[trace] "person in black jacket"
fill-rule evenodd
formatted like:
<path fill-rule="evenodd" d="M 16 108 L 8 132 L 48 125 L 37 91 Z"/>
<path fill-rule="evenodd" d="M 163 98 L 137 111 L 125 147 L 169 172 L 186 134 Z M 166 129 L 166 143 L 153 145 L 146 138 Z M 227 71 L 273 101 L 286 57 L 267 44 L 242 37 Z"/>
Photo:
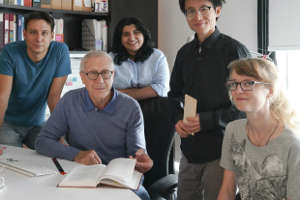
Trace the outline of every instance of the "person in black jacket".
<path fill-rule="evenodd" d="M 224 129 L 228 122 L 245 116 L 240 112 L 231 104 L 225 84 L 229 74 L 227 66 L 233 60 L 248 56 L 249 52 L 245 46 L 236 40 L 219 32 L 216 24 L 217 18 L 220 16 L 222 5 L 226 0 L 179 0 L 180 7 L 185 16 L 190 27 L 195 33 L 194 40 L 186 44 L 178 51 L 171 77 L 168 98 L 171 111 L 172 120 L 177 132 L 181 138 L 181 150 L 183 154 L 180 163 L 178 183 L 178 199 L 181 200 L 203 199 L 208 200 L 216 200 L 222 182 L 223 170 L 219 165 Z M 197 99 L 197 115 L 187 119 L 187 122 L 183 122 L 183 103 L 185 93 Z"/>

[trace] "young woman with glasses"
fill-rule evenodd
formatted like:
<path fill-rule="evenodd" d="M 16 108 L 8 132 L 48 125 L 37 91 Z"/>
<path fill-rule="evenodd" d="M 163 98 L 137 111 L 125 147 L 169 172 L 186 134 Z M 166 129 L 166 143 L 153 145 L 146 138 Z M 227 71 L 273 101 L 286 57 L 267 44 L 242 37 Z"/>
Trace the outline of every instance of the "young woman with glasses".
<path fill-rule="evenodd" d="M 279 86 L 278 73 L 274 64 L 266 59 L 252 58 L 234 61 L 229 65 L 230 73 L 230 77 L 227 84 L 232 101 L 239 110 L 246 113 L 247 118 L 231 122 L 226 128 L 222 150 L 222 155 L 220 165 L 225 168 L 223 182 L 218 198 L 220 200 L 234 200 L 237 185 L 242 199 L 260 199 L 269 200 L 298 199 L 300 196 L 300 190 L 298 189 L 300 182 L 300 142 L 296 133 L 299 126 L 297 119 L 295 110 L 291 107 Z"/>

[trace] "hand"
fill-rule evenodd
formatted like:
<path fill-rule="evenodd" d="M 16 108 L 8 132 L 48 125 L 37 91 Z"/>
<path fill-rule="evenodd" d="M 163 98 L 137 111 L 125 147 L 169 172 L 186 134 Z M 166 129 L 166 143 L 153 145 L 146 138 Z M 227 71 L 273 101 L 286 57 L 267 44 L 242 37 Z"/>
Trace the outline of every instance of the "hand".
<path fill-rule="evenodd" d="M 82 164 L 86 165 L 101 164 L 102 162 L 100 158 L 94 150 L 89 150 L 87 151 L 80 151 L 75 157 L 74 161 L 75 161 Z"/>
<path fill-rule="evenodd" d="M 153 162 L 151 158 L 145 153 L 143 149 L 139 149 L 135 154 L 136 164 L 135 169 L 140 172 L 143 173 L 147 172 L 148 171 L 152 168 L 153 164 Z M 130 158 L 133 158 L 133 156 L 130 156 Z"/>
<path fill-rule="evenodd" d="M 175 128 L 177 133 L 183 138 L 187 137 L 192 134 L 200 131 L 200 118 L 198 113 L 195 117 L 188 117 L 186 120 L 186 122 L 183 122 L 183 120 L 180 120 L 176 123 Z"/>

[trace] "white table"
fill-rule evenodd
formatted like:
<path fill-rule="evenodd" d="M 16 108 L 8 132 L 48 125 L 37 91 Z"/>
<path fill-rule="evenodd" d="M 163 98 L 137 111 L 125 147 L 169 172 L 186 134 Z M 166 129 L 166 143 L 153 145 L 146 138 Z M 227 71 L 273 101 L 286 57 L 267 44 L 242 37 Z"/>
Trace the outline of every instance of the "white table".
<path fill-rule="evenodd" d="M 135 193 L 130 190 L 126 189 L 110 188 L 102 188 L 102 187 L 94 189 L 78 188 L 59 188 L 55 186 L 59 183 L 64 176 L 59 174 L 48 175 L 36 177 L 29 177 L 10 170 L 9 169 L 5 169 L 4 175 L 6 183 L 6 187 L 0 191 L 0 200 L 16 200 L 20 199 L 31 200 L 97 200 L 122 200 L 120 199 L 129 200 L 139 200 L 139 197 Z M 58 160 L 66 172 L 69 172 L 77 163 L 64 160 Z M 51 167 L 56 169 L 54 163 Z"/>

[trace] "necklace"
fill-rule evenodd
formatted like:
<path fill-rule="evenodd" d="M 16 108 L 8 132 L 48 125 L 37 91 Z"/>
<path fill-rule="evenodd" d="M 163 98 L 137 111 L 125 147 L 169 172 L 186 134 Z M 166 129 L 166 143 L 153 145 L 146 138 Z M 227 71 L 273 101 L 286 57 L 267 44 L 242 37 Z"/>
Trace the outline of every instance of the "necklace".
<path fill-rule="evenodd" d="M 268 137 L 265 143 L 262 144 L 258 142 L 253 141 L 253 139 L 251 139 L 250 135 L 252 134 L 250 133 L 255 133 L 255 132 L 250 126 L 248 122 L 246 126 L 247 130 L 247 135 L 252 144 L 253 144 L 257 146 L 263 146 L 268 145 L 272 137 L 277 131 L 277 130 L 279 127 L 280 123 L 276 123 L 276 127 L 275 125 L 274 127 L 271 131 L 271 133 Z"/>

